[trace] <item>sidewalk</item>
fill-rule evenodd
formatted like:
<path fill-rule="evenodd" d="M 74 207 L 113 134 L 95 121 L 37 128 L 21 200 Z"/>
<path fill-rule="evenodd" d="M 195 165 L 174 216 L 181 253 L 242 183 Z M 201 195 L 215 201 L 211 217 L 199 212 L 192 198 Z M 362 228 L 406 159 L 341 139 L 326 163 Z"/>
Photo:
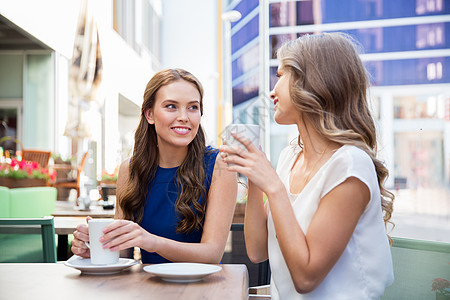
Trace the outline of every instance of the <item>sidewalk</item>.
<path fill-rule="evenodd" d="M 390 235 L 392 236 L 419 239 L 450 242 L 450 191 L 443 189 L 419 189 L 415 190 L 404 189 L 395 192 L 394 212 L 391 221 L 396 225 Z"/>

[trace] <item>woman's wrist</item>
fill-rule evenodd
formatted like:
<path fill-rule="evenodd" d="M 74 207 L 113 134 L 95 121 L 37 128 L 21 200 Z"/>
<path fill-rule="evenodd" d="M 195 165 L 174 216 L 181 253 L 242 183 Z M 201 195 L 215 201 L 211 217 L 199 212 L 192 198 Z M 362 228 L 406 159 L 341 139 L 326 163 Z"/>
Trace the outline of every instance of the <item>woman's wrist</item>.
<path fill-rule="evenodd" d="M 144 246 L 145 244 L 144 249 L 148 252 L 154 253 L 158 253 L 159 254 L 161 247 L 161 243 L 163 243 L 163 239 L 158 236 L 147 232 L 145 239 Z"/>
<path fill-rule="evenodd" d="M 284 185 L 280 180 L 276 180 L 275 182 L 268 184 L 266 189 L 264 191 L 269 199 L 273 199 L 281 195 L 286 192 L 286 189 Z"/>

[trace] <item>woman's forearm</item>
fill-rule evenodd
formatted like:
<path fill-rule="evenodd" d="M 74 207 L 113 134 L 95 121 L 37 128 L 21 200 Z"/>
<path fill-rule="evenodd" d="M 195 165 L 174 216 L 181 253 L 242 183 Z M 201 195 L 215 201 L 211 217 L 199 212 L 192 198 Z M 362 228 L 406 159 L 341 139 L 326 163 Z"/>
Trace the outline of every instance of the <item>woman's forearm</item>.
<path fill-rule="evenodd" d="M 217 245 L 214 243 L 203 242 L 197 243 L 190 243 L 180 242 L 161 237 L 156 237 L 153 249 L 143 249 L 152 252 L 154 252 L 172 262 L 190 262 L 203 263 L 216 264 L 220 263 L 224 251 L 225 245 L 221 246 Z"/>
<path fill-rule="evenodd" d="M 245 239 L 248 257 L 252 262 L 257 263 L 265 260 L 268 258 L 267 245 L 267 216 L 263 200 L 263 193 L 256 185 L 249 181 L 248 197 L 246 207 L 244 226 Z"/>

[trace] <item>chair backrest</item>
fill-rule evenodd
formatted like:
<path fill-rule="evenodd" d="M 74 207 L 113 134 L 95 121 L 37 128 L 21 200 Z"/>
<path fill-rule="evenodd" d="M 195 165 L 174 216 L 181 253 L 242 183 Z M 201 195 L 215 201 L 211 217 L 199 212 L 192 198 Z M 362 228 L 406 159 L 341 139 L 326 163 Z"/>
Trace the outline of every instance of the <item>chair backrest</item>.
<path fill-rule="evenodd" d="M 18 262 L 25 263 L 34 262 L 57 263 L 56 252 L 54 217 L 45 217 L 43 218 L 0 218 L 0 262 Z"/>
<path fill-rule="evenodd" d="M 84 168 L 85 163 L 87 158 L 88 152 L 85 152 L 79 165 L 77 169 L 77 185 L 79 184 L 81 176 L 81 174 Z"/>
<path fill-rule="evenodd" d="M 25 188 L 18 188 L 10 189 L 10 218 L 39 218 L 53 214 L 54 207 L 57 199 L 57 190 L 53 187 L 29 187 Z"/>
<path fill-rule="evenodd" d="M 10 216 L 10 190 L 8 187 L 0 186 L 0 218 L 9 218 Z"/>
<path fill-rule="evenodd" d="M 438 299 L 436 296 L 437 291 L 432 291 L 432 285 L 435 279 L 444 279 L 450 282 L 450 243 L 444 242 L 439 242 L 401 238 L 393 238 L 393 244 L 391 249 L 394 268 L 394 284 L 387 288 L 384 295 L 381 299 Z"/>
<path fill-rule="evenodd" d="M 47 168 L 51 153 L 50 151 L 33 150 L 27 149 L 23 149 L 22 152 L 22 159 L 28 161 L 34 161 L 38 163 L 42 168 Z"/>

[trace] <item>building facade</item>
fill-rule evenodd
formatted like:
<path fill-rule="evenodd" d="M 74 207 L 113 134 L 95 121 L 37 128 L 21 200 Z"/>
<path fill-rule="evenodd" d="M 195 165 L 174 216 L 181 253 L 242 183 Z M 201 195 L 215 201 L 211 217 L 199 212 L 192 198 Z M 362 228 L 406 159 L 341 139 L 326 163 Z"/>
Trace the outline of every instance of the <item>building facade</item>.
<path fill-rule="evenodd" d="M 0 7 L 0 121 L 5 124 L 2 136 L 15 136 L 27 148 L 49 150 L 66 158 L 89 150 L 89 157 L 85 172 L 92 178 L 96 177 L 104 170 L 112 171 L 122 160 L 131 155 L 134 134 L 140 115 L 140 108 L 146 83 L 155 72 L 160 69 L 160 60 L 161 2 L 157 0 L 140 0 L 136 1 L 114 0 L 88 1 L 98 27 L 98 36 L 102 57 L 103 77 L 98 95 L 98 104 L 87 117 L 91 131 L 91 137 L 75 147 L 79 142 L 63 135 L 70 110 L 69 104 L 72 99 L 69 87 L 69 75 L 77 21 L 82 1 L 61 2 L 48 0 L 38 1 L 1 1 Z M 73 151 L 78 147 L 82 151 Z"/>
<path fill-rule="evenodd" d="M 232 26 L 232 62 L 233 116 L 236 121 L 262 124 L 267 138 L 266 151 L 270 153 L 271 161 L 276 164 L 281 149 L 295 138 L 296 128 L 276 125 L 273 121 L 273 105 L 268 96 L 276 81 L 276 50 L 285 42 L 306 34 L 340 31 L 348 33 L 362 44 L 364 51 L 361 57 L 371 77 L 370 93 L 374 115 L 377 121 L 380 155 L 388 167 L 391 175 L 386 185 L 391 188 L 447 188 L 450 184 L 450 75 L 450 2 L 443 0 L 404 0 L 400 1 L 378 0 L 356 0 L 344 1 L 322 0 L 282 1 L 273 0 L 227 1 L 224 10 L 236 10 L 242 13 L 242 18 Z"/>

